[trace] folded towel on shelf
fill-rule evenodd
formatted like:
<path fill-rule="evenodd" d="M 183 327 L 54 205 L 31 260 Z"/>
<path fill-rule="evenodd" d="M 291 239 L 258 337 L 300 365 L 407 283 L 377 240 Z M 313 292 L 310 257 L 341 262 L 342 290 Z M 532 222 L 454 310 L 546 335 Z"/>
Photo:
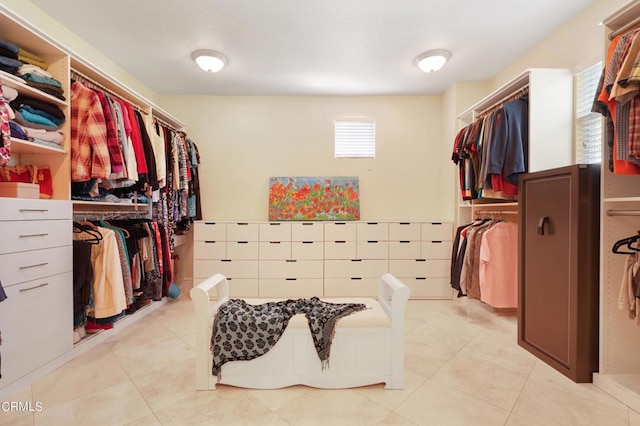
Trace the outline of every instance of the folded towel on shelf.
<path fill-rule="evenodd" d="M 32 74 L 37 75 L 48 78 L 53 78 L 53 75 L 39 67 L 35 65 L 27 64 L 23 64 L 18 70 L 17 74 L 19 75 Z"/>
<path fill-rule="evenodd" d="M 57 124 L 42 115 L 34 113 L 26 109 L 26 105 L 25 107 L 21 107 L 16 109 L 15 111 L 20 113 L 24 119 L 28 122 L 50 126 L 54 126 L 57 130 Z"/>
<path fill-rule="evenodd" d="M 47 125 L 28 121 L 24 118 L 19 110 L 14 110 L 15 117 L 14 120 L 19 124 L 24 127 L 25 126 L 37 129 L 42 129 L 52 131 L 58 130 L 58 128 L 55 124 L 51 125 Z"/>
<path fill-rule="evenodd" d="M 54 78 L 44 76 L 34 73 L 28 73 L 20 75 L 22 79 L 36 83 L 48 85 L 55 87 L 62 88 L 62 84 Z"/>

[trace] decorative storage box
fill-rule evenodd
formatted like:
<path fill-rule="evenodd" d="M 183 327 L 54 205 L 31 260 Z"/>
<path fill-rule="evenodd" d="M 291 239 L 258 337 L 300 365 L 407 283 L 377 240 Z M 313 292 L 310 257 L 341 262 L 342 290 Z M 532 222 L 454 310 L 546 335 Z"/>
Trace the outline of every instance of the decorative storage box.
<path fill-rule="evenodd" d="M 0 182 L 0 197 L 25 198 L 39 199 L 39 184 L 35 184 L 18 182 Z"/>

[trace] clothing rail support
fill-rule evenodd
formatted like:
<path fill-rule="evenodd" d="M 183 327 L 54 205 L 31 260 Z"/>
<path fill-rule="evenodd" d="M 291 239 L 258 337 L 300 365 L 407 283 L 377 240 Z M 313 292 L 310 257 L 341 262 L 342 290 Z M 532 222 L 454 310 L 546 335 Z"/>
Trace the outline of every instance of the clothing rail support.
<path fill-rule="evenodd" d="M 483 117 L 494 110 L 502 106 L 507 102 L 511 100 L 516 100 L 528 93 L 529 84 L 527 84 L 513 92 L 497 101 L 477 114 L 476 120 Z"/>
<path fill-rule="evenodd" d="M 637 17 L 621 27 L 614 31 L 609 34 L 609 39 L 611 40 L 620 34 L 624 33 L 629 30 L 631 30 L 640 23 L 640 17 Z"/>

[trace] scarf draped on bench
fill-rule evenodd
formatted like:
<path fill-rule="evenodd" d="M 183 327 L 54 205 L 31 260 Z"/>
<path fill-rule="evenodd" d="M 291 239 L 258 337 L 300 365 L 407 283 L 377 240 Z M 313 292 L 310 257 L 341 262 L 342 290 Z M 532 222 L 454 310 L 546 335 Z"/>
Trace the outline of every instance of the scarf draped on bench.
<path fill-rule="evenodd" d="M 321 301 L 317 296 L 310 299 L 296 299 L 252 305 L 241 299 L 231 299 L 221 305 L 214 319 L 211 346 L 213 357 L 212 375 L 220 377 L 221 369 L 226 362 L 244 360 L 252 360 L 267 353 L 277 342 L 283 334 L 291 318 L 297 314 L 305 313 L 316 350 L 324 368 L 328 367 L 330 349 L 337 321 L 344 316 L 366 309 L 366 305 L 351 303 L 332 303 Z"/>

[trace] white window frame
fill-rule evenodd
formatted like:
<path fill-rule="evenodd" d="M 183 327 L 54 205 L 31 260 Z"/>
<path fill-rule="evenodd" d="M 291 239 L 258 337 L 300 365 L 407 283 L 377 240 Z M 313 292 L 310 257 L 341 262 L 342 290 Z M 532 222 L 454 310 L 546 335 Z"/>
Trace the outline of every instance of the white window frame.
<path fill-rule="evenodd" d="M 596 91 L 602 70 L 602 61 L 575 74 L 574 119 L 574 159 L 576 164 L 602 163 L 602 115 L 591 111 Z"/>
<path fill-rule="evenodd" d="M 375 150 L 376 146 L 375 133 L 375 119 L 367 118 L 357 117 L 359 118 L 336 118 L 334 121 L 334 148 L 335 158 L 375 158 Z"/>

